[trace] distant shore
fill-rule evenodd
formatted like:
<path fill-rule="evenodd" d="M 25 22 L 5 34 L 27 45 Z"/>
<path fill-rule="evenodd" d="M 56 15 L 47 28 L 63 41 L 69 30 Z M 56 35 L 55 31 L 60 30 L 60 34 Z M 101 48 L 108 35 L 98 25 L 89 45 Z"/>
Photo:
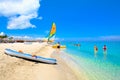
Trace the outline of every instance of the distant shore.
<path fill-rule="evenodd" d="M 49 45 L 46 43 L 38 43 L 36 42 L 31 44 L 17 43 L 0 43 L 0 79 L 3 80 L 79 80 L 77 76 L 73 70 L 72 71 L 71 67 L 66 64 L 66 62 L 64 62 L 64 60 L 59 56 L 63 54 L 59 53 L 55 53 L 55 49 L 54 49 Z M 57 64 L 55 65 L 50 64 L 38 63 L 33 62 L 18 58 L 9 56 L 9 55 L 4 54 L 4 50 L 7 48 L 8 48 L 18 51 L 20 50 L 26 53 L 31 53 L 29 54 L 37 55 L 45 57 L 56 58 L 57 60 Z"/>

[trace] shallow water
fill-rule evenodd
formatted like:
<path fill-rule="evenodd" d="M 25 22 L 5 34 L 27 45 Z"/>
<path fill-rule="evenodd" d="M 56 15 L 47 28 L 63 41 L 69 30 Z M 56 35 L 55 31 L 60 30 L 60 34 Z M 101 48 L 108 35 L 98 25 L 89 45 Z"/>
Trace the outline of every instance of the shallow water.
<path fill-rule="evenodd" d="M 88 80 L 120 80 L 120 75 L 119 77 L 120 73 L 120 41 L 114 42 L 113 41 L 109 42 L 105 42 L 101 41 L 99 42 L 95 41 L 97 42 L 66 42 L 62 43 L 67 45 L 67 49 L 65 49 L 65 52 L 72 57 L 72 58 L 75 62 L 78 67 L 81 68 L 82 68 L 82 72 L 87 78 L 88 76 Z M 95 44 L 98 48 L 98 52 L 96 53 L 94 53 L 94 46 Z M 103 45 L 106 45 L 107 46 L 107 50 L 105 53 L 103 50 Z M 80 43 L 81 46 L 80 47 L 76 46 L 73 45 L 77 43 L 77 44 Z"/>

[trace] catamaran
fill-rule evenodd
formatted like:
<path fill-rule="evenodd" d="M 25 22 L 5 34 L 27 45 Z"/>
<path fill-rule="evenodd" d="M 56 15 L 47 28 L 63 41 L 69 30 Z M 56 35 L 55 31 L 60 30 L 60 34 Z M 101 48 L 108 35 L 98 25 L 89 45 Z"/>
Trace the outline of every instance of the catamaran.
<path fill-rule="evenodd" d="M 44 39 L 43 42 L 54 42 L 55 38 L 56 30 L 56 26 L 54 22 L 52 25 L 52 27 L 50 31 L 48 36 L 46 36 L 48 37 Z M 53 48 L 57 48 L 58 46 L 58 44 L 55 44 L 51 47 Z M 66 48 L 66 46 L 64 45 L 60 45 L 60 48 Z"/>

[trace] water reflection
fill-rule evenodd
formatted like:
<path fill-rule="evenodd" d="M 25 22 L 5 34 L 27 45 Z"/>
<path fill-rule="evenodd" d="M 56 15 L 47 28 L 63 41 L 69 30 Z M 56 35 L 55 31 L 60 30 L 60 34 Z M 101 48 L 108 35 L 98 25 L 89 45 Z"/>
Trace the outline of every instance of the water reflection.
<path fill-rule="evenodd" d="M 107 51 L 103 51 L 103 58 L 106 59 L 107 57 Z"/>
<path fill-rule="evenodd" d="M 97 52 L 99 51 L 94 51 L 94 56 L 96 59 L 97 56 Z"/>

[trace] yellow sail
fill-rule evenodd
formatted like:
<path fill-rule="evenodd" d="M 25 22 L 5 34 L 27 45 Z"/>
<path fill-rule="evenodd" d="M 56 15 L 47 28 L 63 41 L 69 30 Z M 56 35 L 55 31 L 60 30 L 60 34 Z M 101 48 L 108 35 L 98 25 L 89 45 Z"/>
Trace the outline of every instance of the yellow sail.
<path fill-rule="evenodd" d="M 56 26 L 54 22 L 52 25 L 52 27 L 48 37 L 48 41 L 50 41 L 50 37 L 51 38 L 55 35 L 56 31 Z"/>

